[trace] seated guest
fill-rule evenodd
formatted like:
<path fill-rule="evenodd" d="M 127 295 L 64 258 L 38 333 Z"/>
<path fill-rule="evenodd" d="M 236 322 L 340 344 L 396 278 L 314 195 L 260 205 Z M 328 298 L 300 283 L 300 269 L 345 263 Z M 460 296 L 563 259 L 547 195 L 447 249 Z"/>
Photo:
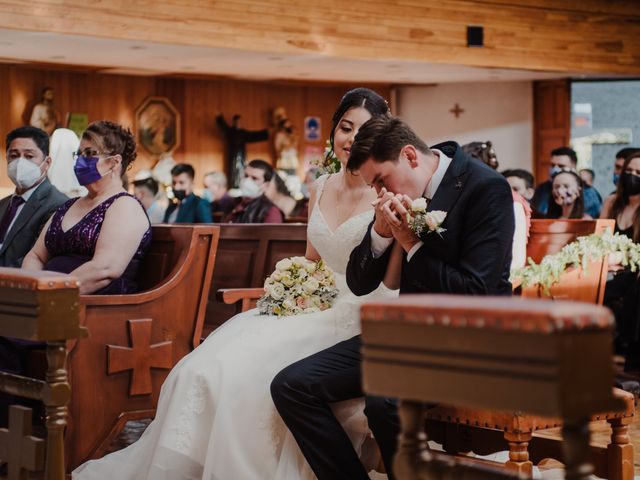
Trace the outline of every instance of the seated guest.
<path fill-rule="evenodd" d="M 513 191 L 517 193 L 526 200 L 530 202 L 534 194 L 534 178 L 531 173 L 523 169 L 510 169 L 504 171 L 503 175 L 507 180 Z"/>
<path fill-rule="evenodd" d="M 194 168 L 189 164 L 181 163 L 174 166 L 171 171 L 172 181 L 172 186 L 175 202 L 170 204 L 165 212 L 164 223 L 211 223 L 213 222 L 209 203 L 193 193 L 193 188 L 195 173 Z"/>
<path fill-rule="evenodd" d="M 71 274 L 78 279 L 80 294 L 124 294 L 137 292 L 137 270 L 151 240 L 151 230 L 149 221 L 141 204 L 122 188 L 122 174 L 136 158 L 136 145 L 132 133 L 118 124 L 108 121 L 100 121 L 91 124 L 83 133 L 74 169 L 79 183 L 87 188 L 88 192 L 85 197 L 71 199 L 58 208 L 43 230 L 33 248 L 24 259 L 23 268 L 33 270 L 48 270 Z"/>
<path fill-rule="evenodd" d="M 74 155 L 78 149 L 80 142 L 75 132 L 69 129 L 63 128 L 58 128 L 52 133 L 50 141 L 50 155 L 52 160 L 52 164 L 47 173 L 48 178 L 53 185 L 70 198 L 86 195 L 87 189 L 79 184 L 73 170 L 73 167 L 75 162 Z"/>
<path fill-rule="evenodd" d="M 236 203 L 235 199 L 229 195 L 227 187 L 227 176 L 222 172 L 210 172 L 204 176 L 205 194 L 208 194 L 208 199 L 211 203 L 211 210 L 213 217 L 220 217 L 217 219 L 222 219 L 233 210 Z"/>
<path fill-rule="evenodd" d="M 604 299 L 604 304 L 612 310 L 616 318 L 616 349 L 618 353 L 626 355 L 625 370 L 635 372 L 640 371 L 640 288 L 638 284 L 638 273 L 625 268 L 621 264 L 622 257 L 618 254 L 609 256 L 609 266 L 613 276 L 607 281 Z M 640 149 L 635 152 L 631 152 L 623 164 L 616 192 L 605 200 L 601 217 L 615 219 L 615 231 L 630 238 L 636 243 L 640 242 Z"/>
<path fill-rule="evenodd" d="M 53 161 L 49 155 L 49 137 L 44 131 L 34 127 L 22 127 L 9 132 L 6 138 L 7 167 L 8 176 L 16 188 L 14 193 L 0 201 L 0 267 L 20 267 L 26 254 L 31 250 L 45 224 L 55 209 L 69 199 L 49 182 L 47 173 Z"/>
<path fill-rule="evenodd" d="M 497 170 L 499 166 L 497 159 L 496 153 L 491 141 L 483 142 L 476 141 L 464 145 L 461 147 L 463 152 L 481 161 L 491 167 L 492 169 Z"/>
<path fill-rule="evenodd" d="M 290 217 L 296 209 L 298 204 L 291 194 L 283 178 L 276 172 L 265 191 L 265 196 L 275 205 L 276 205 L 286 218 Z"/>
<path fill-rule="evenodd" d="M 561 147 L 551 151 L 550 167 L 550 175 L 553 179 L 554 174 L 563 168 L 576 170 L 577 166 L 577 155 L 575 151 L 568 147 Z M 550 199 L 552 198 L 551 191 L 551 185 L 552 181 L 551 179 L 537 186 L 531 203 L 534 211 L 542 217 L 545 217 L 548 209 L 551 204 Z M 584 200 L 584 211 L 592 218 L 598 218 L 602 205 L 601 199 L 596 190 L 586 185 L 583 192 Z"/>
<path fill-rule="evenodd" d="M 631 155 L 640 150 L 640 149 L 632 147 L 625 147 L 617 152 L 616 155 L 613 172 L 612 179 L 614 185 L 617 186 L 622 170 L 625 160 Z M 613 194 L 617 193 L 614 190 Z"/>
<path fill-rule="evenodd" d="M 552 188 L 547 202 L 548 208 L 546 218 L 555 219 L 588 219 L 593 218 L 585 212 L 582 180 L 579 175 L 575 170 L 568 168 L 562 168 L 553 175 L 552 180 Z"/>
<path fill-rule="evenodd" d="M 242 200 L 226 218 L 226 221 L 230 223 L 282 223 L 284 220 L 284 216 L 281 210 L 276 206 L 266 197 L 265 192 L 275 173 L 273 168 L 270 164 L 263 160 L 253 160 L 247 164 L 244 173 L 244 177 L 240 183 L 240 187 L 242 191 Z"/>
<path fill-rule="evenodd" d="M 134 195 L 142 205 L 144 207 L 151 224 L 158 224 L 163 222 L 165 212 L 156 200 L 156 198 L 159 188 L 157 181 L 151 177 L 133 181 L 134 189 Z"/>

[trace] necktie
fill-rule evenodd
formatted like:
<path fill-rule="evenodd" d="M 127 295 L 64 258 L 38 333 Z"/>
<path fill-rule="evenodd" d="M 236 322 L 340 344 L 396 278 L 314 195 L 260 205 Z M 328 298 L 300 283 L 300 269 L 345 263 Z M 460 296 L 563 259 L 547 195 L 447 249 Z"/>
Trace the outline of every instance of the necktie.
<path fill-rule="evenodd" d="M 0 242 L 3 242 L 14 218 L 15 218 L 17 211 L 20 206 L 26 202 L 21 196 L 14 195 L 11 200 L 8 208 L 5 214 L 0 223 Z"/>

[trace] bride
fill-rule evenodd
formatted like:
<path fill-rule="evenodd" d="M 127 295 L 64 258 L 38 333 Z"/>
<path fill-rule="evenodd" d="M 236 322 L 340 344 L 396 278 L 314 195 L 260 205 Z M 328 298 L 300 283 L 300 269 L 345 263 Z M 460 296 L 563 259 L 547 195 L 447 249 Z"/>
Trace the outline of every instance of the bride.
<path fill-rule="evenodd" d="M 314 260 L 322 259 L 334 271 L 340 294 L 333 307 L 325 311 L 286 317 L 259 315 L 256 309 L 236 315 L 216 330 L 197 348 L 177 364 L 163 384 L 155 418 L 138 441 L 126 448 L 100 459 L 87 462 L 72 472 L 72 478 L 79 480 L 129 479 L 170 480 L 204 479 L 209 480 L 294 480 L 315 478 L 293 438 L 280 418 L 271 399 L 269 386 L 276 374 L 288 365 L 359 333 L 358 308 L 360 303 L 374 296 L 396 296 L 396 292 L 382 285 L 367 297 L 357 297 L 348 290 L 344 276 L 350 252 L 360 243 L 373 216 L 372 202 L 376 199 L 375 191 L 367 186 L 361 178 L 346 172 L 345 167 L 351 145 L 360 126 L 374 115 L 389 114 L 386 101 L 370 89 L 358 88 L 345 93 L 332 120 L 331 145 L 343 168 L 338 173 L 318 178 L 311 196 L 306 258 Z M 373 440 L 369 437 L 361 399 L 335 404 L 336 415 L 344 426 L 364 463 L 375 464 Z M 396 289 L 401 257 L 399 248 L 395 267 L 390 267 L 385 283 Z"/>

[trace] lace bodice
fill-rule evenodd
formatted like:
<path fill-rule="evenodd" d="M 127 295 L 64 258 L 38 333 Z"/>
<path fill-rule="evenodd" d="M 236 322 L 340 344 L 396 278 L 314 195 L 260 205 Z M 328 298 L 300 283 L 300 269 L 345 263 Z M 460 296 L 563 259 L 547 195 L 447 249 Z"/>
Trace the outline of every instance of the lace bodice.
<path fill-rule="evenodd" d="M 346 267 L 352 250 L 361 243 L 369 224 L 373 219 L 374 210 L 372 209 L 350 218 L 337 227 L 335 231 L 331 231 L 319 207 L 319 203 L 328 175 L 323 175 L 318 179 L 317 196 L 316 204 L 311 206 L 312 212 L 308 224 L 307 236 L 309 240 L 329 267 L 336 273 L 343 275 L 346 273 Z"/>

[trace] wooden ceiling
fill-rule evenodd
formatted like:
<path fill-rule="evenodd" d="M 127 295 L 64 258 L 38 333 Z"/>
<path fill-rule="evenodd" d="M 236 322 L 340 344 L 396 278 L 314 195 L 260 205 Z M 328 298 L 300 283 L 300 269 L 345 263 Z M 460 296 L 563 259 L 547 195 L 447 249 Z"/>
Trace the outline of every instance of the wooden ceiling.
<path fill-rule="evenodd" d="M 320 55 L 339 58 L 416 60 L 420 61 L 485 67 L 512 68 L 592 74 L 640 74 L 640 2 L 617 0 L 401 0 L 352 0 L 348 2 L 332 0 L 238 0 L 219 2 L 200 0 L 153 0 L 87 2 L 83 0 L 0 0 L 0 28 L 81 35 L 172 44 L 226 48 L 269 53 Z M 466 47 L 466 25 L 484 25 L 485 48 Z"/>

